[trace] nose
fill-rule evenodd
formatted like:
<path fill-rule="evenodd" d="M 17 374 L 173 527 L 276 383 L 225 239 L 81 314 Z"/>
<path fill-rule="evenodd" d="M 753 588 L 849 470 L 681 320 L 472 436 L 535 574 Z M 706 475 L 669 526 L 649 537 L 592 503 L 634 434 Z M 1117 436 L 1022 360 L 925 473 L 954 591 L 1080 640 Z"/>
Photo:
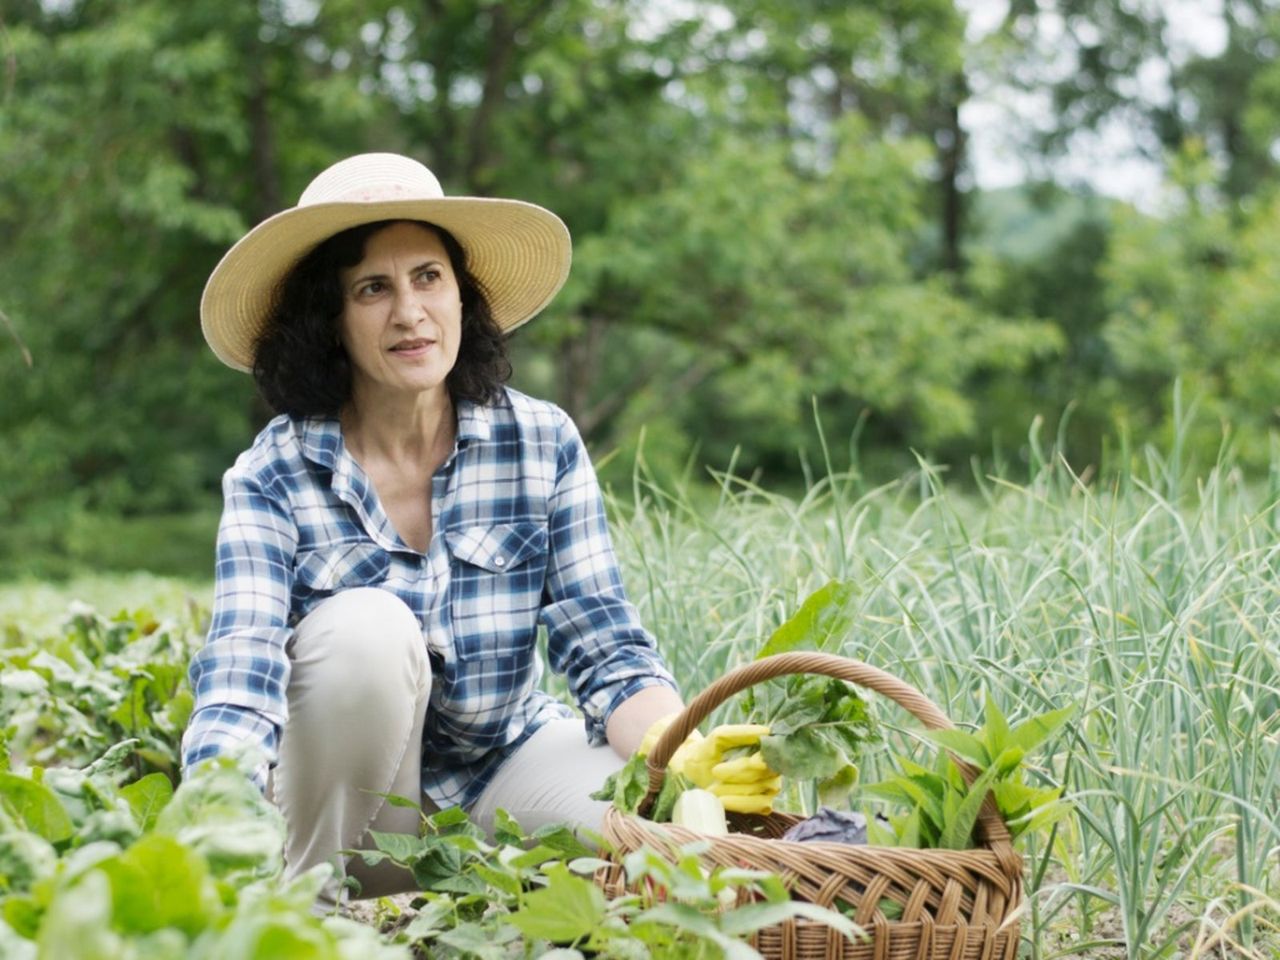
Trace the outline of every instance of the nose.
<path fill-rule="evenodd" d="M 411 285 L 406 286 L 400 286 L 396 289 L 392 304 L 393 322 L 401 326 L 411 327 L 416 326 L 422 315 L 421 305 L 415 295 Z"/>

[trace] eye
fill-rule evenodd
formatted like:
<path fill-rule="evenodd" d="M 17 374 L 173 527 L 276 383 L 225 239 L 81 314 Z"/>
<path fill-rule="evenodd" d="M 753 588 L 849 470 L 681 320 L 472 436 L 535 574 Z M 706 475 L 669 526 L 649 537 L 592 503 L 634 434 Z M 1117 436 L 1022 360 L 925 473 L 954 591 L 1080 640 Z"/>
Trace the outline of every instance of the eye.
<path fill-rule="evenodd" d="M 436 266 L 428 266 L 420 270 L 417 275 L 417 281 L 425 283 L 432 283 L 438 281 L 442 276 L 442 272 L 440 268 Z"/>
<path fill-rule="evenodd" d="M 356 291 L 356 295 L 362 297 L 370 296 L 378 294 L 384 289 L 384 283 L 380 280 L 372 280 L 359 286 Z"/>

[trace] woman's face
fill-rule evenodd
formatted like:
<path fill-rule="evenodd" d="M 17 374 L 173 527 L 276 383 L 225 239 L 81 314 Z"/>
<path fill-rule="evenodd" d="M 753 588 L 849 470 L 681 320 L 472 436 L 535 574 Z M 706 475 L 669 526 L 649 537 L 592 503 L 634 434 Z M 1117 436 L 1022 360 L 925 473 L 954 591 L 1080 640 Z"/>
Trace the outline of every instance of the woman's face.
<path fill-rule="evenodd" d="M 459 285 L 444 244 L 433 230 L 416 223 L 399 221 L 367 238 L 363 259 L 356 266 L 339 271 L 344 303 L 340 324 L 341 339 L 353 367 L 353 395 L 374 401 L 445 390 L 445 379 L 457 360 L 461 331 L 461 302 Z"/>

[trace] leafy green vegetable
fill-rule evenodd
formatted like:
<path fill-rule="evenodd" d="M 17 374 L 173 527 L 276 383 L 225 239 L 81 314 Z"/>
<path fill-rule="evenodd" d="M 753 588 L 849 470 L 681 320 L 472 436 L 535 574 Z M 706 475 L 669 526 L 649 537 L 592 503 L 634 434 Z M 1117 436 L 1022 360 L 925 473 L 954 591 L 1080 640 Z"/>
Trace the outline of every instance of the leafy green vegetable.
<path fill-rule="evenodd" d="M 940 754 L 933 770 L 928 770 L 905 758 L 898 758 L 899 772 L 878 783 L 863 786 L 859 793 L 908 807 L 910 812 L 889 817 L 894 833 L 872 830 L 872 843 L 896 843 L 901 846 L 963 849 L 972 846 L 972 833 L 985 798 L 989 791 L 1014 840 L 1030 830 L 1041 830 L 1069 812 L 1070 806 L 1060 802 L 1062 787 L 1036 788 L 1023 783 L 1025 753 L 1043 743 L 1066 723 L 1074 711 L 1070 707 L 1031 718 L 1011 729 L 992 697 L 986 697 L 983 727 L 975 733 L 956 730 L 924 731 L 925 737 L 976 767 L 979 772 L 971 786 L 967 785 L 953 757 L 946 753 Z"/>
<path fill-rule="evenodd" d="M 621 812 L 633 815 L 637 813 L 640 804 L 648 792 L 649 775 L 645 756 L 634 754 L 618 772 L 610 775 L 600 789 L 590 795 L 592 799 L 610 802 Z"/>

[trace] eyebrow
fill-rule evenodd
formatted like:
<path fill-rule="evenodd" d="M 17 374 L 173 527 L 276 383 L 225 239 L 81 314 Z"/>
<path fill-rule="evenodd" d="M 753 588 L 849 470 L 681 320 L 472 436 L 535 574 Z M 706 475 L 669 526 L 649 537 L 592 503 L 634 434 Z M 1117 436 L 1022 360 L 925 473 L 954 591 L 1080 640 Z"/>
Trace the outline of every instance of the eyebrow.
<path fill-rule="evenodd" d="M 359 276 L 351 280 L 346 286 L 354 288 L 366 282 L 373 280 L 384 280 L 388 279 L 388 275 L 383 273 L 372 273 Z M 433 266 L 439 267 L 444 265 L 443 261 L 437 258 L 431 258 L 417 265 L 410 269 L 410 273 L 416 273 L 426 268 Z"/>

